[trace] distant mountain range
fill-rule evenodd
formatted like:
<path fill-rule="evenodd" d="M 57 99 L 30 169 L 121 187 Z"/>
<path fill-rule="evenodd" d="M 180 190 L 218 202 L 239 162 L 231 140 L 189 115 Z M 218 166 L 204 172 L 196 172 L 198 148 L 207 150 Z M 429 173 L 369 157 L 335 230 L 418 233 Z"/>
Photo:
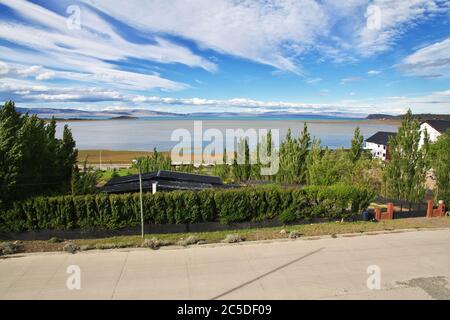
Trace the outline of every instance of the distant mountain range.
<path fill-rule="evenodd" d="M 362 119 L 366 116 L 362 114 L 340 113 L 341 112 L 314 113 L 303 113 L 277 112 L 250 113 L 228 112 L 202 112 L 183 114 L 150 110 L 142 109 L 101 110 L 89 110 L 46 108 L 18 108 L 15 109 L 20 113 L 24 113 L 34 114 L 43 119 L 49 119 L 53 117 L 57 119 L 90 119 L 94 120 L 99 119 L 105 120 L 114 119 L 124 119 L 128 120 L 133 119 L 159 117 L 188 118 L 194 117 L 215 118 L 255 117 L 262 118 L 280 118 L 293 119 L 297 118 L 306 119 L 334 119 L 338 118 L 355 119 Z"/>
<path fill-rule="evenodd" d="M 450 121 L 450 114 L 414 114 L 413 116 L 421 122 L 423 121 L 432 120 L 445 120 Z M 366 117 L 366 119 L 373 120 L 401 120 L 403 117 L 403 115 L 397 115 L 377 114 L 371 114 Z"/>

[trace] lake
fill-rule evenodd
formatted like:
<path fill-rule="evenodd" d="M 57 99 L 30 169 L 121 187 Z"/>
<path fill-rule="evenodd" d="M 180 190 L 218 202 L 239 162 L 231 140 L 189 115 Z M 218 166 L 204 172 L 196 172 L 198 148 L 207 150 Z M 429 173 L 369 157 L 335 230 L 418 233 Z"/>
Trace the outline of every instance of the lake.
<path fill-rule="evenodd" d="M 177 141 L 171 141 L 171 135 L 174 130 L 183 128 L 189 130 L 193 135 L 194 121 L 185 119 L 180 120 L 168 119 L 142 119 L 138 120 L 114 120 L 92 121 L 62 121 L 57 123 L 57 136 L 61 138 L 63 125 L 68 124 L 76 141 L 78 149 L 95 149 L 149 151 L 156 147 L 160 151 L 167 151 L 177 144 Z M 382 124 L 371 121 L 350 119 L 342 120 L 293 120 L 243 119 L 237 118 L 235 119 L 206 119 L 202 120 L 203 131 L 209 129 L 217 129 L 225 135 L 226 129 L 248 129 L 253 128 L 257 130 L 264 129 L 279 129 L 281 140 L 286 134 L 287 130 L 291 128 L 294 137 L 298 137 L 303 128 L 304 122 L 308 122 L 308 128 L 311 135 L 321 140 L 323 145 L 332 148 L 347 148 L 351 145 L 354 129 L 359 126 L 365 139 L 379 131 L 397 132 L 398 125 L 391 124 Z"/>

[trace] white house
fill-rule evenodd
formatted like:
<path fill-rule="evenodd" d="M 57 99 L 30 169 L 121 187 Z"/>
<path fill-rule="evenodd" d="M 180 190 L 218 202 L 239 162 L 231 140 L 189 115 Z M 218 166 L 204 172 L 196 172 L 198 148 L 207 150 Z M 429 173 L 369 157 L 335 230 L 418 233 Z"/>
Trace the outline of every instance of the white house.
<path fill-rule="evenodd" d="M 429 136 L 430 142 L 433 143 L 444 133 L 448 130 L 450 129 L 450 121 L 442 120 L 429 120 L 423 122 L 420 127 L 421 134 L 421 138 L 419 143 L 419 147 L 422 147 L 424 139 L 424 136 L 425 128 Z"/>
<path fill-rule="evenodd" d="M 373 158 L 378 158 L 384 161 L 389 158 L 389 151 L 388 142 L 390 137 L 396 136 L 396 133 L 392 132 L 383 132 L 381 131 L 376 133 L 372 136 L 367 139 L 366 138 L 365 149 L 370 150 L 371 154 L 372 154 Z"/>

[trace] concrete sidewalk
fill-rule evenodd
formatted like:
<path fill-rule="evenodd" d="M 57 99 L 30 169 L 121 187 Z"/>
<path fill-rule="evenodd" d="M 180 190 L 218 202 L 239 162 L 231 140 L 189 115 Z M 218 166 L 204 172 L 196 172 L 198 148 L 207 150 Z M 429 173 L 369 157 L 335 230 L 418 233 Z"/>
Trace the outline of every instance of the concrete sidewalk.
<path fill-rule="evenodd" d="M 74 255 L 63 253 L 17 255 L 0 260 L 0 299 L 356 299 L 450 299 L 450 230 L 436 230 L 341 238 L 334 239 L 278 241 L 267 243 L 248 243 L 215 247 L 207 246 L 196 246 L 185 249 L 163 249 L 156 251 L 145 249 L 83 252 Z M 66 283 L 68 276 L 66 268 L 71 265 L 78 265 L 81 271 L 81 290 L 67 290 Z M 377 265 L 381 272 L 381 290 L 369 290 L 366 284 L 368 278 L 367 267 Z"/>

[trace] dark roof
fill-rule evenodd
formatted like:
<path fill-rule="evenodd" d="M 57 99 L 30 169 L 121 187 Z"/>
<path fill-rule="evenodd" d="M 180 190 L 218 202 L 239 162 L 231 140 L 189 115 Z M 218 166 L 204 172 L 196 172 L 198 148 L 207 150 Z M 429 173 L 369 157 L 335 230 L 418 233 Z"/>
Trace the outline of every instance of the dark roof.
<path fill-rule="evenodd" d="M 150 191 L 154 182 L 157 182 L 157 186 L 158 190 L 164 190 L 168 191 L 173 190 L 200 190 L 217 187 L 223 187 L 223 183 L 219 177 L 210 176 L 186 173 L 170 171 L 160 170 L 161 171 L 144 174 L 142 176 L 142 185 L 144 191 Z M 139 175 L 128 175 L 130 176 L 112 178 L 102 189 L 103 192 L 110 193 L 126 193 L 139 192 L 140 188 L 139 183 Z"/>
<path fill-rule="evenodd" d="M 170 171 L 160 170 L 157 174 L 158 178 L 170 180 L 187 181 L 203 183 L 208 183 L 212 184 L 221 185 L 223 184 L 221 179 L 219 177 L 213 176 L 194 174 L 187 173 L 181 172 Z"/>
<path fill-rule="evenodd" d="M 441 133 L 445 133 L 446 131 L 450 129 L 450 121 L 446 120 L 429 120 L 422 122 L 422 124 L 425 123 L 429 124 L 432 127 Z"/>
<path fill-rule="evenodd" d="M 393 132 L 387 132 L 379 131 L 367 139 L 366 138 L 366 142 L 369 142 L 381 145 L 387 145 L 390 137 L 395 137 L 397 133 Z"/>

